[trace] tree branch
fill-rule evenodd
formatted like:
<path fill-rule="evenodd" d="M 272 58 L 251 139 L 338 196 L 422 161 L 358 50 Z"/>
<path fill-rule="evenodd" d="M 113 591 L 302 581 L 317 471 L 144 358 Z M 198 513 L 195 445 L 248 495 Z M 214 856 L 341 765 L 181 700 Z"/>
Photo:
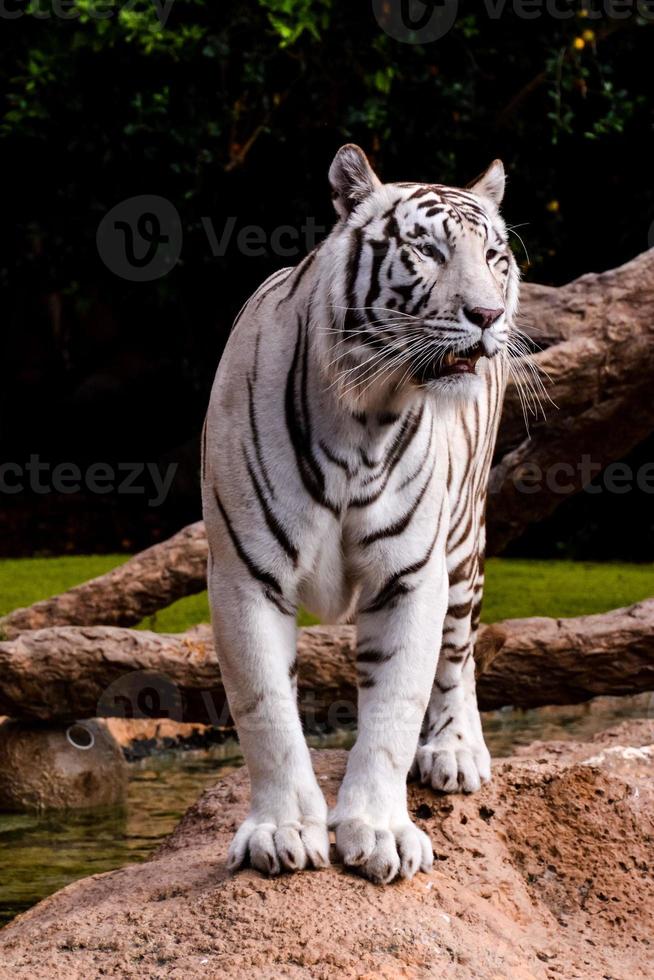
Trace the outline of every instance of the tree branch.
<path fill-rule="evenodd" d="M 524 286 L 521 305 L 530 335 L 539 334 L 549 346 L 531 359 L 547 378 L 547 391 L 556 406 L 546 406 L 546 418 L 530 422 L 530 435 L 525 439 L 525 426 L 516 383 L 508 386 L 497 449 L 500 457 L 490 476 L 488 514 L 488 551 L 494 555 L 533 523 L 551 514 L 559 504 L 581 489 L 609 463 L 625 456 L 654 430 L 654 400 L 651 396 L 651 379 L 654 374 L 654 248 L 621 267 L 598 275 L 588 274 L 563 287 Z M 593 474 L 583 465 L 584 457 L 595 465 Z"/>

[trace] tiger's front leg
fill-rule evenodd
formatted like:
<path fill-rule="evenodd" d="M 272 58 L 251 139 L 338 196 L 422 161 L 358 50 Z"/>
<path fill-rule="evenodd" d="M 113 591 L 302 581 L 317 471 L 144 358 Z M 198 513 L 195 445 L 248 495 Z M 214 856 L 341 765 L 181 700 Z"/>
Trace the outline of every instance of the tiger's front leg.
<path fill-rule="evenodd" d="M 407 806 L 406 778 L 415 753 L 421 724 L 434 676 L 438 648 L 433 637 L 440 638 L 447 597 L 444 561 L 435 552 L 426 566 L 418 571 L 417 564 L 390 578 L 386 586 L 364 604 L 358 618 L 357 663 L 359 678 L 358 739 L 351 751 L 335 809 L 330 816 L 330 826 L 336 830 L 336 846 L 345 865 L 358 868 L 367 878 L 378 883 L 388 883 L 398 875 L 409 879 L 419 870 L 430 871 L 433 858 L 430 840 L 410 819 Z"/>
<path fill-rule="evenodd" d="M 296 666 L 296 638 L 295 609 L 280 609 L 257 588 L 240 583 L 225 560 L 213 562 L 209 578 L 209 589 L 216 646 L 223 681 L 250 777 L 251 791 L 250 812 L 236 834 L 229 849 L 227 865 L 231 872 L 246 863 L 265 873 L 324 867 L 329 864 L 329 842 L 327 828 L 327 806 L 314 774 L 297 707 L 295 672 Z"/>

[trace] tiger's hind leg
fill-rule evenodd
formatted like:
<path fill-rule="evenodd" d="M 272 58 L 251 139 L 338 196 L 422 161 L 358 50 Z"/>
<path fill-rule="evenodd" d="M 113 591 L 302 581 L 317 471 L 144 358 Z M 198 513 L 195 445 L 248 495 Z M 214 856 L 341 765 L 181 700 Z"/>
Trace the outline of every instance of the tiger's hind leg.
<path fill-rule="evenodd" d="M 469 644 L 462 664 L 453 664 L 446 660 L 447 652 L 443 651 L 426 716 L 413 770 L 422 782 L 441 792 L 475 792 L 491 778 L 491 758 L 485 743 L 476 697 L 474 659 L 472 655 L 473 645 Z"/>
<path fill-rule="evenodd" d="M 491 758 L 484 739 L 476 694 L 474 650 L 483 585 L 483 576 L 476 554 L 471 561 L 451 574 L 449 606 L 444 626 L 443 639 L 435 680 L 421 735 L 412 774 L 437 791 L 473 793 L 491 778 Z"/>

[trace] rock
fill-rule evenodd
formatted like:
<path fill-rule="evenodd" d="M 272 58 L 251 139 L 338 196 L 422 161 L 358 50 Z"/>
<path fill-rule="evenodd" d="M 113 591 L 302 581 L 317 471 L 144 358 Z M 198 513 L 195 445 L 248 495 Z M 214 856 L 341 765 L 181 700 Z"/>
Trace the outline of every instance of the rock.
<path fill-rule="evenodd" d="M 6 720 L 0 727 L 0 810 L 16 811 L 55 808 L 76 808 L 112 805 L 124 802 L 127 788 L 127 768 L 120 746 L 101 722 L 91 721 L 69 725 L 23 723 Z"/>
<path fill-rule="evenodd" d="M 169 719 L 136 719 L 104 718 L 103 723 L 119 744 L 126 758 L 129 762 L 162 752 L 192 749 L 203 749 L 236 738 L 234 728 L 221 728 L 195 723 L 174 722 Z"/>
<path fill-rule="evenodd" d="M 75 882 L 18 918 L 0 933 L 0 980 L 64 980 L 95 977 L 184 978 L 315 978 L 321 980 L 442 977 L 488 980 L 586 980 L 650 978 L 654 929 L 652 882 L 652 840 L 654 836 L 654 722 L 629 722 L 586 743 L 542 743 L 496 765 L 493 783 L 473 797 L 445 797 L 412 785 L 409 808 L 432 839 L 437 857 L 433 872 L 382 889 L 335 865 L 324 871 L 267 879 L 250 870 L 228 877 L 224 863 L 229 837 L 246 812 L 248 789 L 244 771 L 224 777 L 193 806 L 149 862 Z M 347 757 L 338 750 L 314 754 L 317 776 L 332 801 Z"/>

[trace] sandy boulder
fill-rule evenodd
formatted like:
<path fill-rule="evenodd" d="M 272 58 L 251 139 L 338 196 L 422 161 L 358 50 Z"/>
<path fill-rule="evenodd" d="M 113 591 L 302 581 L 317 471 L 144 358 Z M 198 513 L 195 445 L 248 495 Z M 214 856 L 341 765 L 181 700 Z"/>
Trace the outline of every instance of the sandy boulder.
<path fill-rule="evenodd" d="M 147 863 L 78 881 L 18 918 L 0 934 L 0 977 L 52 980 L 95 977 L 184 978 L 411 978 L 442 977 L 503 980 L 650 977 L 654 947 L 654 894 L 652 888 L 654 821 L 654 722 L 627 723 L 586 743 L 538 743 L 516 757 L 496 763 L 494 782 L 475 797 L 443 797 L 413 785 L 410 797 L 412 814 L 432 838 L 437 859 L 432 873 L 382 889 L 335 865 L 323 871 L 267 879 L 250 870 L 229 877 L 223 866 L 229 837 L 247 810 L 247 780 L 243 771 L 225 777 L 189 810 L 174 833 Z M 315 754 L 316 770 L 328 796 L 333 797 L 346 760 L 343 752 L 327 751 Z"/>

